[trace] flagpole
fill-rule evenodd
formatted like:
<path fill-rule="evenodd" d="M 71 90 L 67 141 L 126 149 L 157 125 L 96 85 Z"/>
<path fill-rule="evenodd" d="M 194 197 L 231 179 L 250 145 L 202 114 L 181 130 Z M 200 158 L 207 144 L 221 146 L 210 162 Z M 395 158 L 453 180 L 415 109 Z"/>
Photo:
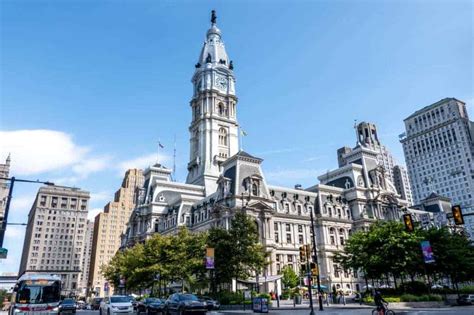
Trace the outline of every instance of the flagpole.
<path fill-rule="evenodd" d="M 240 151 L 243 151 L 243 140 L 242 129 L 239 125 L 239 135 L 240 147 Z"/>

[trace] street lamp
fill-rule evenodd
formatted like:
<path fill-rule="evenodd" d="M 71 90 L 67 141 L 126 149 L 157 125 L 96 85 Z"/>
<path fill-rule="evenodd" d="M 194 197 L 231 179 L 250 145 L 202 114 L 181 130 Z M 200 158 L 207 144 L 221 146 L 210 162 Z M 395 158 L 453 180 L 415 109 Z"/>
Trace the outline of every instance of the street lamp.
<path fill-rule="evenodd" d="M 3 243 L 6 230 L 9 211 L 14 185 L 15 182 L 19 182 L 34 183 L 44 184 L 50 186 L 54 186 L 54 183 L 46 181 L 47 182 L 40 181 L 38 180 L 34 181 L 32 180 L 18 179 L 14 177 L 9 178 L 1 177 L 0 176 L 0 180 L 3 180 L 10 181 L 10 186 L 6 204 L 4 216 L 2 224 L 0 230 L 0 248 L 4 247 L 3 246 Z"/>

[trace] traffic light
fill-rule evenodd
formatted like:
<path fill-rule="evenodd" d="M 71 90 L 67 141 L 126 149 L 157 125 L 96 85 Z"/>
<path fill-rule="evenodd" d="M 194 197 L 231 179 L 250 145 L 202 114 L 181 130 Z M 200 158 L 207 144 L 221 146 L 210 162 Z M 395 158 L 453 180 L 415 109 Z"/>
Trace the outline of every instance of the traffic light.
<path fill-rule="evenodd" d="M 306 260 L 306 251 L 305 246 L 300 246 L 299 248 L 300 258 L 300 262 L 305 262 Z"/>
<path fill-rule="evenodd" d="M 405 214 L 403 215 L 403 219 L 405 226 L 406 230 L 409 232 L 413 232 L 414 230 L 414 226 L 413 219 L 411 215 L 412 214 Z"/>
<path fill-rule="evenodd" d="M 307 270 L 306 272 L 306 264 L 302 264 L 301 267 L 301 272 L 302 274 L 306 274 Z"/>
<path fill-rule="evenodd" d="M 310 265 L 311 272 L 312 276 L 317 276 L 319 274 L 319 270 L 317 265 L 315 264 L 317 263 L 311 262 Z"/>
<path fill-rule="evenodd" d="M 310 259 L 311 255 L 311 245 L 307 244 L 309 245 L 305 245 L 306 256 L 308 260 Z"/>
<path fill-rule="evenodd" d="M 464 223 L 464 221 L 461 207 L 458 205 L 454 205 L 456 206 L 452 206 L 452 212 L 454 221 L 456 225 L 463 225 Z"/>

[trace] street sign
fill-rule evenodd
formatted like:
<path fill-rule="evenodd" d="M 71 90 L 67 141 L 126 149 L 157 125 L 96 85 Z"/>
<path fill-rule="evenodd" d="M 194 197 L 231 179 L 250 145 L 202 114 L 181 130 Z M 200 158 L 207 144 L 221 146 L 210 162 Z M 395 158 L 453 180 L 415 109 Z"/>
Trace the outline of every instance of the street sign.
<path fill-rule="evenodd" d="M 8 249 L 4 248 L 0 248 L 0 259 L 6 259 L 6 257 L 7 259 Z"/>

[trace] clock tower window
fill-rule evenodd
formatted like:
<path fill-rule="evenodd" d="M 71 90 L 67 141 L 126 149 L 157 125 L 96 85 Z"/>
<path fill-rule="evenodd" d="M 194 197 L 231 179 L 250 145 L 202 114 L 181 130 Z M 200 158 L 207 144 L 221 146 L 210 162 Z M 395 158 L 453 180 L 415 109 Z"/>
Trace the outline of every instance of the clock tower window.
<path fill-rule="evenodd" d="M 221 116 L 228 116 L 228 110 L 227 106 L 222 103 L 219 103 L 218 106 L 218 114 Z"/>
<path fill-rule="evenodd" d="M 223 146 L 227 146 L 228 145 L 228 141 L 227 130 L 224 128 L 220 128 L 219 130 L 219 134 L 218 138 L 219 142 L 219 145 Z"/>

